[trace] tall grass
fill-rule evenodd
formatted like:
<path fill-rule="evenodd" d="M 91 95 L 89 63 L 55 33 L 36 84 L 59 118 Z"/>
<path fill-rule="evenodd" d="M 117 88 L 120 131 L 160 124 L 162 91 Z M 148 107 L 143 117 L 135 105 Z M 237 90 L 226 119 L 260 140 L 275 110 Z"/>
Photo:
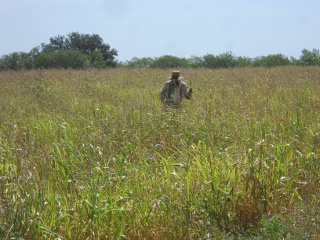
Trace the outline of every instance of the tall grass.
<path fill-rule="evenodd" d="M 57 70 L 21 72 L 0 72 L 0 238 L 9 239 L 184 239 L 269 238 L 310 239 L 319 237 L 320 107 L 320 67 L 283 67 L 272 68 L 206 70 L 181 69 L 188 85 L 194 89 L 193 100 L 183 102 L 183 110 L 162 113 L 159 92 L 171 71 L 149 69 L 129 70 L 124 69 L 75 71 L 71 70 Z"/>

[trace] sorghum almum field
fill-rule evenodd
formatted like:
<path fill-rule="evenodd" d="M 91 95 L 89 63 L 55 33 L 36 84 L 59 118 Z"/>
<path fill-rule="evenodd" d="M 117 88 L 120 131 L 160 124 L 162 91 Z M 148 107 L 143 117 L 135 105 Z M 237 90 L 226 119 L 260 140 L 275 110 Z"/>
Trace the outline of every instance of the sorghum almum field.
<path fill-rule="evenodd" d="M 315 239 L 320 237 L 319 215 L 320 193 L 320 67 L 279 67 L 275 68 L 249 68 L 216 70 L 200 69 L 180 69 L 185 81 L 195 91 L 190 101 L 184 100 L 182 110 L 163 113 L 159 95 L 164 83 L 171 74 L 171 70 L 145 69 L 77 70 L 44 70 L 24 72 L 0 72 L 0 239 L 246 239 Z"/>

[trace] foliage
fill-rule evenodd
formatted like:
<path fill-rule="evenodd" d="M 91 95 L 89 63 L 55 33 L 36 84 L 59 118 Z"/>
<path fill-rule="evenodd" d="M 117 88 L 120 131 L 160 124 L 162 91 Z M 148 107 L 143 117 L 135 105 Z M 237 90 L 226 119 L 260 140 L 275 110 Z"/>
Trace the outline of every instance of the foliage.
<path fill-rule="evenodd" d="M 94 68 L 104 68 L 105 66 L 104 58 L 102 53 L 98 51 L 94 50 L 89 56 L 88 58 L 89 60 L 90 66 Z"/>
<path fill-rule="evenodd" d="M 297 59 L 293 57 L 290 57 L 290 61 L 291 65 L 296 66 L 301 66 L 302 64 L 300 59 Z"/>
<path fill-rule="evenodd" d="M 226 53 L 216 56 L 212 54 L 208 54 L 203 57 L 205 67 L 214 69 L 221 68 L 227 68 L 234 67 L 237 65 L 237 61 L 235 56 L 231 53 L 233 52 L 226 52 Z"/>
<path fill-rule="evenodd" d="M 202 57 L 192 56 L 188 59 L 180 58 L 168 55 L 157 58 L 134 58 L 130 61 L 123 65 L 135 68 L 141 68 L 139 67 L 148 68 L 148 67 L 155 68 L 174 68 L 181 67 L 202 68 L 217 69 L 222 68 L 245 67 L 273 67 L 291 65 L 317 65 L 320 59 L 319 54 L 319 50 L 315 49 L 311 52 L 307 50 L 303 50 L 300 59 L 296 59 L 292 57 L 288 58 L 282 54 L 276 54 L 265 56 L 257 57 L 253 59 L 246 57 L 239 57 L 235 56 L 232 52 L 227 52 L 222 54 L 216 55 L 212 54 L 208 54 Z"/>
<path fill-rule="evenodd" d="M 145 68 L 160 68 L 164 69 L 173 68 L 204 68 L 213 69 L 243 67 L 276 67 L 290 65 L 298 66 L 300 65 L 307 66 L 320 65 L 320 55 L 319 50 L 315 49 L 311 51 L 304 49 L 299 59 L 292 57 L 288 58 L 282 54 L 275 54 L 266 56 L 262 56 L 254 58 L 236 56 L 231 52 L 226 52 L 218 55 L 208 54 L 202 57 L 192 56 L 189 59 L 176 57 L 171 55 L 166 55 L 159 57 L 147 57 L 139 58 L 135 57 L 128 61 L 124 62 L 119 62 L 114 59 L 118 52 L 114 49 L 110 49 L 109 44 L 104 44 L 100 36 L 96 34 L 91 35 L 87 34 L 81 34 L 74 32 L 64 36 L 60 36 L 50 38 L 50 43 L 33 48 L 29 53 L 17 52 L 7 55 L 3 55 L 0 59 L 0 70 L 16 70 L 46 68 L 74 68 L 76 69 L 89 67 L 94 68 L 114 67 Z M 50 62 L 50 59 L 59 59 L 58 62 Z M 86 57 L 86 62 L 82 59 Z M 76 63 L 72 64 L 75 59 Z"/>
<path fill-rule="evenodd" d="M 45 53 L 45 52 L 39 54 L 36 59 L 36 65 L 40 68 L 45 68 L 50 69 L 48 68 L 66 69 L 71 68 L 76 69 L 80 69 L 84 67 L 86 62 L 87 62 L 87 57 L 83 54 L 80 52 L 76 50 L 57 50 L 59 51 Z M 94 60 L 93 63 L 91 64 L 94 64 Z"/>
<path fill-rule="evenodd" d="M 288 58 L 281 54 L 277 54 L 273 55 L 270 55 L 261 57 L 257 57 L 254 61 L 253 67 L 272 67 L 281 66 L 290 65 L 290 61 Z"/>
<path fill-rule="evenodd" d="M 31 68 L 33 64 L 33 61 L 29 54 L 22 52 L 15 52 L 10 54 L 4 55 L 0 59 L 0 69 L 3 70 L 10 70 L 8 69 L 15 70 L 19 70 Z"/>
<path fill-rule="evenodd" d="M 189 101 L 184 101 L 182 110 L 162 113 L 158 94 L 171 70 L 155 69 L 61 70 L 5 71 L 0 73 L 0 238 L 7 239 L 284 239 L 319 239 L 319 167 L 320 142 L 319 67 L 286 66 L 276 68 L 180 69 L 187 84 L 194 88 L 194 97 Z"/>
<path fill-rule="evenodd" d="M 253 66 L 253 60 L 251 58 L 247 57 L 237 57 L 236 64 L 237 67 L 249 67 Z"/>
<path fill-rule="evenodd" d="M 76 69 L 88 67 L 96 68 L 111 67 L 115 67 L 116 65 L 115 56 L 117 56 L 117 52 L 115 49 L 111 49 L 109 45 L 104 43 L 101 37 L 96 34 L 91 35 L 87 34 L 80 34 L 76 32 L 72 32 L 66 36 L 60 36 L 50 38 L 50 44 L 41 44 L 41 46 L 33 48 L 29 53 L 19 52 L 21 53 L 15 52 L 11 54 L 5 55 L 0 58 L 0 70 L 18 70 L 44 68 L 72 68 Z"/>
<path fill-rule="evenodd" d="M 126 64 L 128 67 L 135 68 L 146 68 L 150 67 L 154 60 L 154 59 L 149 57 L 147 58 L 140 58 L 140 59 L 136 57 L 135 57 L 129 61 L 126 62 Z"/>
<path fill-rule="evenodd" d="M 192 56 L 188 59 L 188 66 L 194 68 L 203 68 L 204 66 L 204 61 L 202 57 Z"/>
<path fill-rule="evenodd" d="M 303 49 L 302 54 L 300 58 L 302 65 L 308 65 L 306 66 L 315 65 L 320 65 L 320 53 L 319 49 L 313 49 L 312 51 L 306 50 L 308 49 Z"/>
<path fill-rule="evenodd" d="M 77 32 L 72 32 L 65 37 L 60 35 L 56 37 L 50 38 L 50 42 L 49 47 L 51 47 L 55 50 L 71 50 L 69 49 L 77 50 L 83 53 L 88 55 L 97 54 L 97 52 L 101 53 L 107 66 L 115 67 L 115 56 L 117 56 L 117 51 L 114 49 L 110 49 L 110 45 L 103 43 L 103 39 L 99 35 L 95 34 L 91 35 L 87 34 L 81 34 Z"/>
<path fill-rule="evenodd" d="M 150 67 L 157 68 L 167 69 L 168 68 L 175 68 L 188 67 L 188 62 L 186 59 L 173 56 L 169 55 L 164 55 L 164 56 L 157 58 L 155 58 L 153 62 L 150 65 Z"/>

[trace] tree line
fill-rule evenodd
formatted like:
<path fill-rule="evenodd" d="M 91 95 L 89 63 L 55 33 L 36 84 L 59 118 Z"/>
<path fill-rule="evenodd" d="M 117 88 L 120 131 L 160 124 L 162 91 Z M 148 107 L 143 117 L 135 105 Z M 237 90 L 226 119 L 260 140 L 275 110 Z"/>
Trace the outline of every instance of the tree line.
<path fill-rule="evenodd" d="M 117 50 L 111 48 L 109 44 L 104 43 L 102 38 L 96 34 L 81 34 L 77 32 L 73 32 L 65 36 L 59 36 L 50 38 L 50 42 L 47 44 L 43 43 L 39 46 L 35 47 L 29 52 L 16 52 L 1 56 L 0 61 L 0 70 L 20 70 L 43 69 L 74 69 L 95 68 L 118 67 L 143 68 L 179 68 L 183 67 L 200 68 L 208 68 L 213 69 L 222 68 L 245 67 L 272 67 L 290 65 L 300 65 L 305 66 L 316 65 L 320 65 L 320 53 L 318 49 L 308 50 L 303 48 L 300 58 L 288 57 L 282 54 L 275 54 L 253 58 L 236 56 L 230 51 L 219 55 L 209 54 L 202 57 L 192 56 L 189 58 L 181 58 L 170 55 L 166 55 L 153 58 L 149 57 L 139 58 L 136 57 L 126 62 L 120 62 L 116 60 Z"/>
<path fill-rule="evenodd" d="M 126 66 L 134 68 L 175 68 L 179 67 L 204 68 L 216 69 L 221 68 L 246 67 L 272 67 L 290 65 L 299 65 L 303 66 L 320 65 L 320 52 L 317 48 L 310 51 L 304 48 L 301 55 L 299 59 L 292 57 L 289 58 L 282 54 L 275 54 L 253 58 L 245 57 L 241 57 L 235 56 L 231 51 L 218 55 L 208 54 L 202 57 L 193 56 L 189 58 L 181 58 L 169 55 L 153 58 L 135 58 L 122 64 L 122 66 Z"/>

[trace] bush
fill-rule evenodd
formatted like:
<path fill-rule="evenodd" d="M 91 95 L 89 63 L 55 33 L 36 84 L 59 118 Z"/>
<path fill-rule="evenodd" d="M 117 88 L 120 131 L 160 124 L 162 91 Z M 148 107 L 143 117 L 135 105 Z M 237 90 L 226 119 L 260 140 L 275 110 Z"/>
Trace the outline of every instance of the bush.
<path fill-rule="evenodd" d="M 214 69 L 219 68 L 225 68 L 236 67 L 237 65 L 237 58 L 231 53 L 233 52 L 227 52 L 217 56 L 210 54 L 205 55 L 203 59 L 204 59 L 204 65 L 205 67 Z"/>
<path fill-rule="evenodd" d="M 281 54 L 274 54 L 276 55 L 271 55 L 259 57 L 255 58 L 253 65 L 255 67 L 270 67 L 281 66 L 290 65 L 290 61 L 288 58 Z"/>
<path fill-rule="evenodd" d="M 171 68 L 188 67 L 188 60 L 184 59 L 186 58 L 181 58 L 169 55 L 164 55 L 166 56 L 163 56 L 154 60 L 150 65 L 151 67 L 156 68 L 164 68 L 162 69 Z"/>
<path fill-rule="evenodd" d="M 140 59 L 136 57 L 133 58 L 133 59 L 127 62 L 127 66 L 129 67 L 136 68 L 143 68 L 147 67 L 146 68 L 150 67 L 153 63 L 154 60 L 151 58 L 150 57 L 146 58 L 140 58 Z"/>
<path fill-rule="evenodd" d="M 85 64 L 87 61 L 87 56 L 76 50 L 61 50 L 56 52 L 42 53 L 36 58 L 37 66 L 40 68 L 48 68 L 46 69 L 53 68 L 65 69 L 72 68 L 79 69 L 84 68 Z"/>
<path fill-rule="evenodd" d="M 315 49 L 311 50 L 313 51 L 306 50 L 308 49 L 303 49 L 302 54 L 300 58 L 302 65 L 310 66 L 311 65 L 319 65 L 320 63 L 320 55 L 319 50 Z"/>

